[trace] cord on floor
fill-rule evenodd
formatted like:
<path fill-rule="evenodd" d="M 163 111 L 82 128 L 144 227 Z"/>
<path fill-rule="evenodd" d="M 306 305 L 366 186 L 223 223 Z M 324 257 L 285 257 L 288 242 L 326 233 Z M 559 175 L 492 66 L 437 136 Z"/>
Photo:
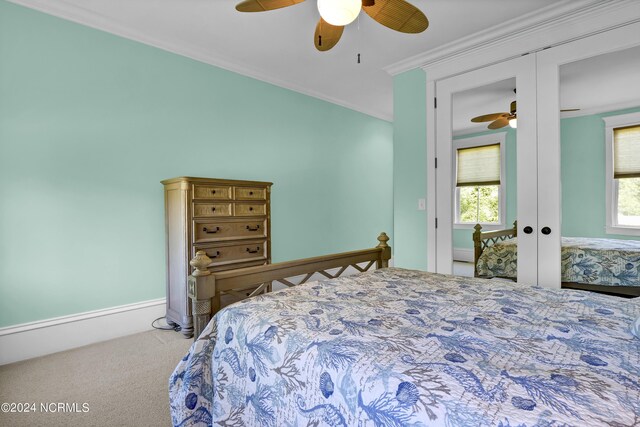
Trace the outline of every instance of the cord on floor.
<path fill-rule="evenodd" d="M 181 331 L 181 326 L 176 324 L 175 326 L 172 326 L 168 324 L 165 326 L 156 326 L 156 322 L 157 322 L 162 319 L 165 319 L 166 322 L 166 316 L 165 316 L 155 319 L 151 324 L 151 325 L 154 329 L 179 332 Z"/>

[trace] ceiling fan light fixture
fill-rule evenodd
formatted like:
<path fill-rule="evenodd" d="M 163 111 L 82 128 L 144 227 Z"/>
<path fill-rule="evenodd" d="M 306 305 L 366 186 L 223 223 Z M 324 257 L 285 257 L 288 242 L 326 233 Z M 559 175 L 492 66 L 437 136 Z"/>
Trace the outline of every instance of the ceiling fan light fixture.
<path fill-rule="evenodd" d="M 318 0 L 317 6 L 322 19 L 333 26 L 344 26 L 349 24 L 355 20 L 360 12 L 362 7 L 362 0 Z"/>
<path fill-rule="evenodd" d="M 509 126 L 514 129 L 518 128 L 517 127 L 517 118 L 514 117 L 514 118 L 509 119 Z"/>

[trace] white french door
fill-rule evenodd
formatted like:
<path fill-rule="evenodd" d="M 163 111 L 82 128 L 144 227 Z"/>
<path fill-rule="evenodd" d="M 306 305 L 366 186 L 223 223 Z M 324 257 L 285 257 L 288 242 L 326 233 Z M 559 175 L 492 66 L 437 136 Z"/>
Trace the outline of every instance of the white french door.
<path fill-rule="evenodd" d="M 448 274 L 452 273 L 453 257 L 453 236 L 455 183 L 453 177 L 455 169 L 455 161 L 453 141 L 453 99 L 455 94 L 503 81 L 515 81 L 517 108 L 517 191 L 518 251 L 517 276 L 519 283 L 538 283 L 538 260 L 537 231 L 538 227 L 537 204 L 538 184 L 535 178 L 538 175 L 536 121 L 536 71 L 535 56 L 528 55 L 441 80 L 436 82 L 435 87 L 437 100 L 436 119 L 436 140 L 435 155 L 437 159 L 436 180 L 436 216 L 438 225 L 436 229 L 436 256 L 435 263 L 437 272 Z M 507 224 L 503 223 L 504 228 L 509 228 Z"/>

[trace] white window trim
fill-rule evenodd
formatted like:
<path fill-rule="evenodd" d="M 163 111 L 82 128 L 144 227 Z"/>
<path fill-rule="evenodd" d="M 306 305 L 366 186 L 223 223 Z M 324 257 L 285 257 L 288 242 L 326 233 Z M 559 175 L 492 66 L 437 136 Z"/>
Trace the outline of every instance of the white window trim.
<path fill-rule="evenodd" d="M 617 185 L 615 185 L 613 166 L 613 132 L 615 128 L 638 125 L 640 124 L 640 112 L 604 117 L 605 127 L 605 139 L 606 153 L 605 157 L 606 165 L 606 234 L 615 234 L 636 236 L 640 236 L 640 227 L 622 226 L 617 224 L 616 206 L 617 198 Z"/>
<path fill-rule="evenodd" d="M 462 137 L 453 140 L 453 150 L 472 147 L 489 145 L 497 143 L 500 144 L 500 176 L 499 197 L 499 223 L 481 223 L 483 230 L 486 231 L 496 230 L 504 228 L 506 221 L 506 173 L 505 164 L 506 166 L 505 145 L 507 131 L 503 131 L 490 134 L 472 137 Z M 453 229 L 472 229 L 477 224 L 465 223 L 458 223 L 459 213 L 459 194 L 458 187 L 454 187 L 454 194 L 453 198 L 454 204 L 454 220 Z M 453 170 L 453 182 L 455 185 L 457 173 L 457 161 Z"/>

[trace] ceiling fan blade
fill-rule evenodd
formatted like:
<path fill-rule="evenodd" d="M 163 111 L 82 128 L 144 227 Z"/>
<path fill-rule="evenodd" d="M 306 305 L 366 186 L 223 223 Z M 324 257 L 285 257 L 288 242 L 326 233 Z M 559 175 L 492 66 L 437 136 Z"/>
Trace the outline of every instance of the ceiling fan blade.
<path fill-rule="evenodd" d="M 301 3 L 305 0 L 246 0 L 236 5 L 236 10 L 242 12 L 260 12 L 278 9 L 290 6 Z"/>
<path fill-rule="evenodd" d="M 482 115 L 471 119 L 472 122 L 476 123 L 489 121 L 493 121 L 509 116 L 509 113 L 503 112 L 505 113 L 495 113 L 486 115 Z"/>
<path fill-rule="evenodd" d="M 314 38 L 314 43 L 317 50 L 322 51 L 327 51 L 334 47 L 339 41 L 343 33 L 344 26 L 334 26 L 328 23 L 321 18 L 320 19 L 316 27 Z"/>
<path fill-rule="evenodd" d="M 506 126 L 509 125 L 509 120 L 507 117 L 503 117 L 496 120 L 489 124 L 488 129 L 498 129 Z"/>
<path fill-rule="evenodd" d="M 562 109 L 559 111 L 563 112 L 567 112 L 578 111 L 581 109 L 579 108 L 575 108 L 571 109 Z"/>
<path fill-rule="evenodd" d="M 375 0 L 374 5 L 367 5 L 368 2 L 363 2 L 363 9 L 369 16 L 381 24 L 391 29 L 405 33 L 420 33 L 426 30 L 429 24 L 428 20 L 424 13 L 414 6 L 404 0 Z"/>

